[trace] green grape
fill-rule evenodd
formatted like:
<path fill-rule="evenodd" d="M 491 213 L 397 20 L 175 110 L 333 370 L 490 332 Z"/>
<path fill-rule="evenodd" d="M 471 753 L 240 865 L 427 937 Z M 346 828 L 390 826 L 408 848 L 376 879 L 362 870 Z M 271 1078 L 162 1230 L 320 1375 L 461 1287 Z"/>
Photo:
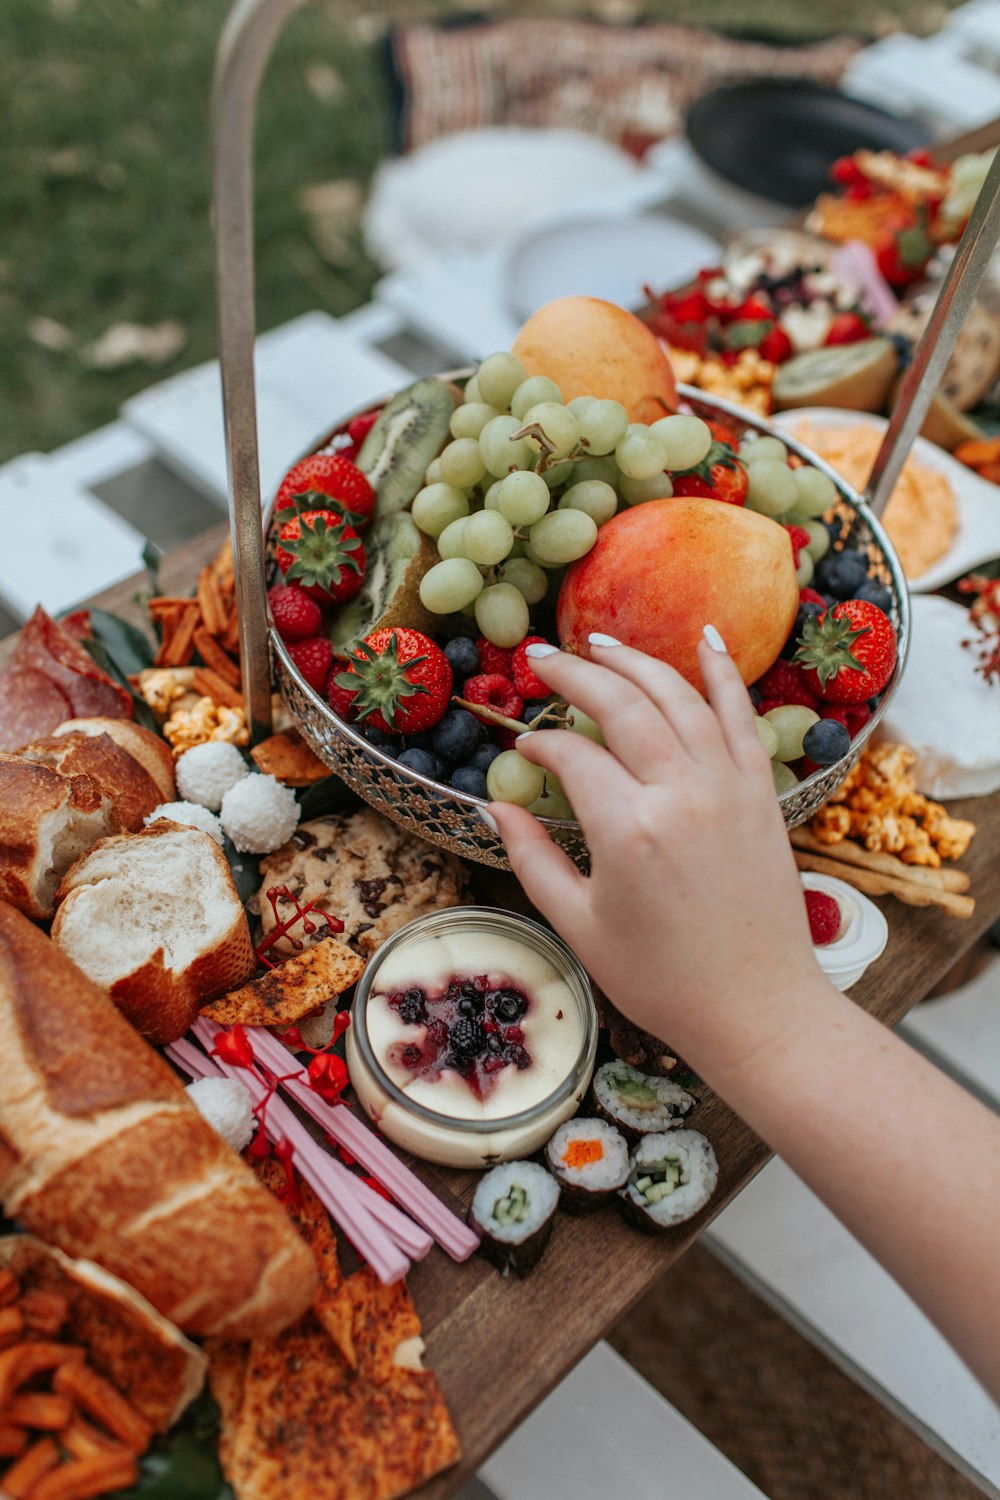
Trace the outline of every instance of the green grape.
<path fill-rule="evenodd" d="M 554 401 L 543 401 L 530 407 L 524 417 L 524 425 L 535 424 L 540 426 L 545 436 L 553 446 L 548 456 L 557 459 L 565 458 L 576 447 L 578 440 L 578 430 L 575 417 L 566 407 Z M 537 451 L 543 451 L 540 441 L 532 436 L 527 439 Z"/>
<path fill-rule="evenodd" d="M 494 566 L 506 558 L 514 539 L 513 530 L 500 511 L 484 510 L 469 517 L 463 530 L 463 549 L 467 557 L 480 566 Z"/>
<path fill-rule="evenodd" d="M 482 430 L 479 437 L 479 450 L 486 469 L 496 476 L 504 476 L 512 471 L 532 468 L 536 460 L 536 453 L 525 439 L 512 440 L 523 424 L 513 416 L 502 415 L 491 420 Z"/>
<path fill-rule="evenodd" d="M 512 545 L 508 557 L 508 561 L 515 558 L 524 558 L 526 555 L 526 543 L 520 538 L 516 536 Z"/>
<path fill-rule="evenodd" d="M 588 398 L 589 402 L 583 412 L 577 415 L 580 443 L 593 455 L 610 455 L 625 435 L 628 428 L 628 417 L 625 409 L 618 401 Z"/>
<path fill-rule="evenodd" d="M 523 423 L 526 412 L 534 405 L 545 402 L 560 404 L 562 400 L 562 394 L 555 382 L 545 376 L 533 376 L 526 379 L 517 387 L 510 400 L 511 415 L 518 419 L 519 424 Z"/>
<path fill-rule="evenodd" d="M 684 415 L 670 415 L 651 423 L 650 431 L 663 445 L 667 458 L 666 467 L 672 471 L 681 471 L 693 468 L 699 464 L 707 457 L 713 441 L 711 432 L 707 424 L 698 417 Z"/>
<path fill-rule="evenodd" d="M 446 614 L 463 609 L 477 599 L 483 589 L 483 578 L 476 565 L 467 558 L 455 557 L 438 563 L 431 567 L 421 580 L 419 588 L 420 602 L 433 614 Z"/>
<path fill-rule="evenodd" d="M 462 606 L 458 613 L 471 620 L 475 620 L 475 604 L 473 600 L 467 604 Z"/>
<path fill-rule="evenodd" d="M 814 562 L 819 562 L 830 548 L 831 540 L 828 530 L 820 521 L 808 519 L 800 522 L 809 535 L 808 551 Z"/>
<path fill-rule="evenodd" d="M 449 524 L 437 538 L 437 544 L 439 555 L 443 560 L 465 556 L 462 540 L 467 517 L 461 517 Z"/>
<path fill-rule="evenodd" d="M 571 411 L 578 422 L 583 414 L 586 412 L 594 405 L 597 398 L 585 395 L 573 398 L 571 401 L 565 403 L 567 409 Z"/>
<path fill-rule="evenodd" d="M 485 473 L 486 466 L 480 451 L 479 443 L 473 438 L 460 438 L 454 440 L 445 447 L 439 457 L 440 468 L 443 481 L 461 488 L 468 488 L 478 483 Z"/>
<path fill-rule="evenodd" d="M 480 399 L 503 411 L 508 410 L 514 393 L 525 380 L 526 372 L 517 357 L 505 351 L 490 355 L 482 361 L 477 371 L 476 378 Z"/>
<path fill-rule="evenodd" d="M 531 551 L 543 567 L 561 567 L 583 556 L 592 549 L 598 537 L 598 528 L 592 517 L 581 510 L 567 509 L 549 513 L 531 527 L 529 537 Z"/>
<path fill-rule="evenodd" d="M 568 705 L 565 721 L 567 728 L 573 732 L 580 734 L 600 745 L 605 746 L 604 736 L 599 724 L 592 718 L 574 705 Z"/>
<path fill-rule="evenodd" d="M 543 569 L 523 556 L 508 556 L 500 568 L 498 574 L 499 581 L 510 584 L 519 591 L 529 606 L 539 603 L 547 595 L 549 578 Z"/>
<path fill-rule="evenodd" d="M 671 497 L 673 493 L 671 478 L 665 474 L 658 474 L 651 479 L 635 479 L 621 474 L 618 483 L 618 489 L 625 504 L 631 506 L 651 500 Z"/>
<path fill-rule="evenodd" d="M 439 459 L 435 458 L 429 464 L 425 473 L 425 485 L 430 485 L 435 483 L 442 482 Z"/>
<path fill-rule="evenodd" d="M 454 521 L 469 514 L 469 501 L 463 490 L 445 482 L 437 482 L 421 489 L 414 498 L 411 508 L 411 515 L 418 528 L 427 535 L 436 538 Z"/>
<path fill-rule="evenodd" d="M 748 492 L 747 503 L 751 509 L 771 517 L 783 514 L 792 508 L 796 497 L 796 489 L 793 471 L 784 463 L 764 457 L 748 467 Z"/>
<path fill-rule="evenodd" d="M 796 577 L 800 589 L 808 587 L 812 580 L 815 566 L 813 558 L 807 549 L 803 549 L 799 556 L 799 563 L 796 570 Z"/>
<path fill-rule="evenodd" d="M 573 472 L 575 466 L 569 459 L 558 463 L 551 464 L 542 470 L 541 476 L 550 492 L 558 488 L 565 483 Z"/>
<path fill-rule="evenodd" d="M 658 438 L 640 424 L 634 424 L 618 444 L 615 450 L 615 458 L 621 472 L 629 478 L 650 479 L 664 471 L 666 467 L 666 456 L 662 445 Z"/>
<path fill-rule="evenodd" d="M 573 820 L 575 815 L 569 802 L 564 793 L 550 788 L 547 783 L 549 779 L 547 775 L 545 788 L 540 796 L 529 804 L 528 810 L 537 816 L 554 819 Z"/>
<path fill-rule="evenodd" d="M 779 794 L 797 785 L 799 779 L 789 765 L 785 764 L 780 761 L 772 760 L 772 772 L 775 789 Z"/>
<path fill-rule="evenodd" d="M 491 763 L 487 771 L 487 789 L 490 800 L 509 802 L 526 807 L 539 798 L 544 790 L 545 774 L 543 769 L 530 763 L 515 749 L 500 753 Z"/>
<path fill-rule="evenodd" d="M 616 487 L 620 476 L 620 472 L 613 456 L 601 456 L 575 461 L 572 470 L 572 483 L 597 480 Z"/>
<path fill-rule="evenodd" d="M 837 490 L 833 481 L 821 471 L 809 465 L 804 465 L 793 471 L 796 493 L 793 509 L 797 517 L 813 518 L 824 514 L 834 503 L 837 497 Z"/>
<path fill-rule="evenodd" d="M 777 732 L 778 744 L 773 757 L 782 763 L 799 759 L 803 754 L 803 738 L 808 729 L 820 719 L 815 711 L 804 706 L 790 704 L 780 706 L 770 710 L 763 716 Z"/>
<path fill-rule="evenodd" d="M 485 587 L 475 600 L 475 618 L 482 634 L 495 645 L 505 648 L 517 646 L 528 632 L 529 624 L 528 605 L 519 590 L 510 583 L 499 583 Z"/>
<path fill-rule="evenodd" d="M 484 497 L 484 510 L 499 510 L 499 493 L 503 480 L 497 479 L 492 482 L 486 491 Z"/>
<path fill-rule="evenodd" d="M 454 438 L 477 439 L 486 423 L 500 414 L 495 407 L 482 402 L 462 404 L 456 407 L 450 420 L 450 432 Z"/>
<path fill-rule="evenodd" d="M 558 503 L 558 509 L 574 509 L 579 510 L 590 516 L 599 528 L 616 513 L 618 505 L 618 495 L 612 486 L 601 481 L 590 480 L 574 484 L 565 491 Z"/>
<path fill-rule="evenodd" d="M 769 758 L 773 758 L 779 747 L 779 738 L 777 729 L 767 718 L 759 716 L 755 720 L 755 725 L 758 737 Z"/>
<path fill-rule="evenodd" d="M 477 376 L 473 375 L 467 382 L 465 386 L 463 398 L 465 402 L 472 403 L 478 403 L 484 400 L 482 396 L 479 388 Z"/>
<path fill-rule="evenodd" d="M 739 450 L 739 456 L 747 466 L 763 460 L 778 462 L 786 464 L 788 451 L 784 443 L 775 437 L 763 436 L 755 439 L 742 441 Z"/>
<path fill-rule="evenodd" d="M 548 511 L 551 496 L 548 487 L 541 476 L 531 471 L 519 471 L 502 480 L 498 489 L 496 507 L 512 526 L 530 526 Z"/>

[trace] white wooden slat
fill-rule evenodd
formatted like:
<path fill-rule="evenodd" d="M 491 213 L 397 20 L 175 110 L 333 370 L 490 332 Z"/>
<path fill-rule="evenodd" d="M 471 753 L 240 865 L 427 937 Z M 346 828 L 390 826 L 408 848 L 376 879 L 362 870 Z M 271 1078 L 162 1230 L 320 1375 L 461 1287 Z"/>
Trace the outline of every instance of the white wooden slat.
<path fill-rule="evenodd" d="M 968 1084 L 996 1109 L 1000 1109 L 1000 955 L 973 980 L 948 996 L 922 1003 L 911 1011 L 900 1029 L 912 1042 L 946 1070 Z"/>

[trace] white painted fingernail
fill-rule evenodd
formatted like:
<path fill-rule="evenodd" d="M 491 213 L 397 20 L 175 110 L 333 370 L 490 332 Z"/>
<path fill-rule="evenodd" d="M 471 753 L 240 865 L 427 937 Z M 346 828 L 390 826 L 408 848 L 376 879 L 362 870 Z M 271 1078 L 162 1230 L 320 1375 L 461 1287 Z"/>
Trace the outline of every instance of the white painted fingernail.
<path fill-rule="evenodd" d="M 717 653 L 726 654 L 727 650 L 724 640 L 718 630 L 712 624 L 706 624 L 703 628 L 703 635 L 710 648 Z"/>
<path fill-rule="evenodd" d="M 534 735 L 535 731 L 528 729 L 516 736 L 515 745 L 519 745 L 528 738 Z"/>
<path fill-rule="evenodd" d="M 525 655 L 530 658 L 537 659 L 544 658 L 558 653 L 560 649 L 556 646 L 548 643 L 540 642 L 532 643 L 525 647 Z"/>
<path fill-rule="evenodd" d="M 599 632 L 593 632 L 588 635 L 588 640 L 591 645 L 608 648 L 621 646 L 622 642 L 613 636 Z"/>
<path fill-rule="evenodd" d="M 494 834 L 499 834 L 499 827 L 493 815 L 485 808 L 478 808 L 477 810 L 481 819 Z"/>

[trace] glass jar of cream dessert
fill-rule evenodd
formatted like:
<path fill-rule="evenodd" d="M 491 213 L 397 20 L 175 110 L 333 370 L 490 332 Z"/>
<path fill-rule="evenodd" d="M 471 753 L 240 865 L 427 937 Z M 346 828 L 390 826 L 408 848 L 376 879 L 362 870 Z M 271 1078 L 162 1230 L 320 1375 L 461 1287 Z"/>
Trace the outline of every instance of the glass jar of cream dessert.
<path fill-rule="evenodd" d="M 423 1159 L 450 1166 L 476 1168 L 533 1153 L 577 1108 L 590 1082 L 597 1045 L 597 1017 L 587 975 L 571 951 L 554 934 L 530 919 L 496 909 L 467 907 L 443 910 L 401 928 L 375 953 L 359 983 L 345 1046 L 351 1082 L 361 1103 L 385 1136 Z"/>

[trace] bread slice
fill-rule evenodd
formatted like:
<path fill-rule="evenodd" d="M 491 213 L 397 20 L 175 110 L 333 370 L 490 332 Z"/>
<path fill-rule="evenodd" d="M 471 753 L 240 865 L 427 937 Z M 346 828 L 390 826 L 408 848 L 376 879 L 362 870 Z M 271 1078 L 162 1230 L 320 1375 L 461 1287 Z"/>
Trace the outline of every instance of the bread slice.
<path fill-rule="evenodd" d="M 240 985 L 254 973 L 256 962 L 245 913 L 224 856 L 212 838 L 199 830 L 160 819 L 140 833 L 107 838 L 74 863 L 58 888 L 52 938 L 95 983 L 105 988 L 126 1017 L 148 1039 L 162 1045 L 183 1035 L 202 1004 Z"/>
<path fill-rule="evenodd" d="M 34 741 L 18 752 L 26 759 L 49 766 L 65 775 L 84 774 L 90 776 L 109 799 L 112 811 L 108 833 L 138 832 L 144 825 L 144 820 L 162 801 L 160 788 L 141 763 L 106 733 L 97 734 L 73 733 Z"/>
<path fill-rule="evenodd" d="M 52 768 L 25 759 L 18 754 L 1 753 L 0 758 L 0 897 L 38 921 L 52 916 L 57 885 L 72 863 L 86 850 L 108 833 L 114 820 L 111 800 L 88 775 L 65 775 Z"/>
<path fill-rule="evenodd" d="M 171 801 L 176 799 L 176 787 L 173 758 L 169 745 L 158 734 L 137 724 L 133 720 L 96 717 L 71 719 L 60 725 L 54 732 L 55 737 L 78 733 L 93 736 L 106 734 L 141 765 L 158 786 L 161 801 Z"/>

